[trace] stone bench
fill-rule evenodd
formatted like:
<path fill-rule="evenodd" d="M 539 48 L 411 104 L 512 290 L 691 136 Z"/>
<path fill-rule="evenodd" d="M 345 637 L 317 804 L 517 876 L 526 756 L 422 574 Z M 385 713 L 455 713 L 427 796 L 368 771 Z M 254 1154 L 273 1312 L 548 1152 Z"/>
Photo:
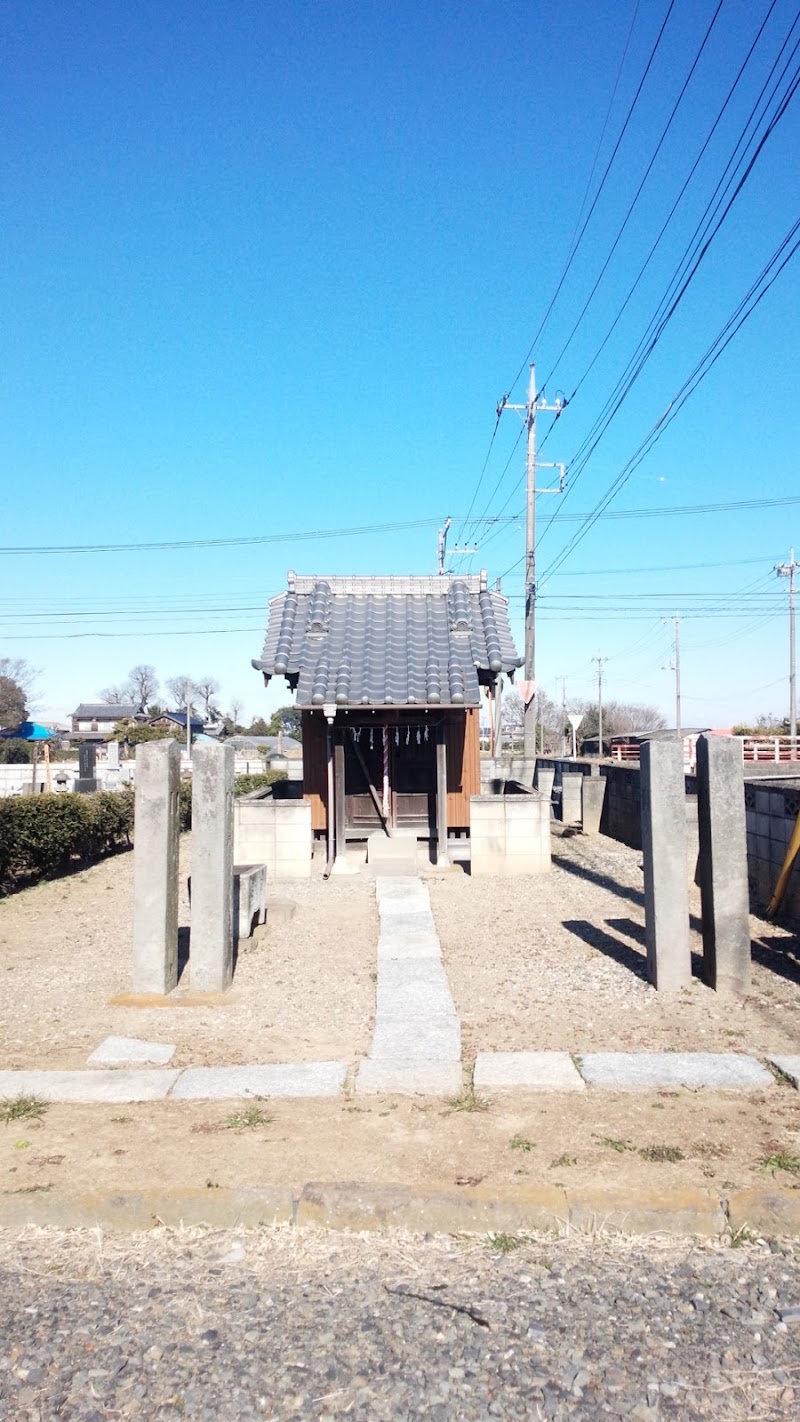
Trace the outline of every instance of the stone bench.
<path fill-rule="evenodd" d="M 263 864 L 234 865 L 233 872 L 234 881 L 233 894 L 233 924 L 234 940 L 238 941 L 251 937 L 256 927 L 265 922 L 267 910 L 267 865 Z"/>

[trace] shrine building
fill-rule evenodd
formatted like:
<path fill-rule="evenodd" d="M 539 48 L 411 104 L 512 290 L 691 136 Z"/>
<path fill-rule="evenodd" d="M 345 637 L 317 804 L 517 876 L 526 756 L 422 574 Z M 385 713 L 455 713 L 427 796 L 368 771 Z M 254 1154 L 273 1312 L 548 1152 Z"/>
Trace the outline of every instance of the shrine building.
<path fill-rule="evenodd" d="M 284 676 L 302 713 L 303 797 L 311 802 L 313 832 L 334 837 L 338 854 L 349 840 L 364 839 L 376 832 L 409 834 L 446 849 L 448 833 L 469 831 L 471 795 L 480 794 L 479 706 L 482 694 L 493 695 L 499 676 L 512 676 L 521 665 L 510 632 L 507 598 L 487 587 L 487 574 L 474 575 L 394 576 L 288 576 L 288 590 L 271 600 L 263 655 L 252 662 L 267 684 L 273 676 Z"/>

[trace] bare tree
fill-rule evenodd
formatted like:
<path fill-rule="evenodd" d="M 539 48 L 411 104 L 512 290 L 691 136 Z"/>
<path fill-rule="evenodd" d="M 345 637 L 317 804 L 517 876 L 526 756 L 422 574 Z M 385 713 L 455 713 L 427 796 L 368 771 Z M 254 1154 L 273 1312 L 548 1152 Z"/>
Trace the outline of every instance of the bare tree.
<path fill-rule="evenodd" d="M 229 719 L 231 723 L 233 731 L 236 731 L 240 723 L 243 712 L 243 704 L 241 700 L 233 698 L 230 703 Z"/>
<path fill-rule="evenodd" d="M 220 686 L 216 679 L 210 676 L 203 676 L 196 682 L 196 688 L 204 703 L 205 716 L 207 722 L 210 714 L 210 704 L 211 698 L 219 692 Z"/>
<path fill-rule="evenodd" d="M 0 675 L 14 682 L 30 697 L 33 692 L 36 680 L 40 673 L 39 669 L 32 667 L 28 661 L 22 658 L 0 657 Z"/>
<path fill-rule="evenodd" d="M 125 704 L 129 703 L 132 698 L 132 694 L 130 686 L 126 683 L 111 685 L 99 690 L 98 694 L 103 703 L 114 705 Z"/>
<path fill-rule="evenodd" d="M 132 668 L 129 674 L 128 683 L 132 698 L 138 706 L 143 708 L 154 699 L 158 691 L 159 685 L 155 670 L 151 664 L 138 664 Z"/>
<path fill-rule="evenodd" d="M 186 674 L 180 674 L 167 680 L 166 685 L 167 689 L 174 698 L 177 706 L 185 708 L 190 711 L 199 692 L 194 680 Z"/>

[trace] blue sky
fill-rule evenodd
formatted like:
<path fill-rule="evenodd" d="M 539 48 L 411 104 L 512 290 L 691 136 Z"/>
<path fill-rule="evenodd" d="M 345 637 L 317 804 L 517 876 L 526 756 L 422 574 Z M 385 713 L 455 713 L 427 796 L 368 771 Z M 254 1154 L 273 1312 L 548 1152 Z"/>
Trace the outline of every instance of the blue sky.
<path fill-rule="evenodd" d="M 717 0 L 532 3 L 260 3 L 256 0 L 95 3 L 6 0 L 0 18 L 6 76 L 2 92 L 1 445 L 5 492 L 0 562 L 0 656 L 25 657 L 39 669 L 39 712 L 60 717 L 143 661 L 161 674 L 211 674 L 253 716 L 287 698 L 280 686 L 265 693 L 249 659 L 260 651 L 268 597 L 284 587 L 286 572 L 432 572 L 439 522 L 479 549 L 449 565 L 502 576 L 521 646 L 523 521 L 488 523 L 523 510 L 524 454 L 517 416 L 505 412 L 492 442 L 498 398 L 525 399 L 530 346 L 548 397 L 578 391 L 544 443 L 550 417 L 539 417 L 540 457 L 571 464 L 567 497 L 539 497 L 537 676 L 550 695 L 590 696 L 600 654 L 607 697 L 655 703 L 672 717 L 671 614 L 681 613 L 683 723 L 719 725 L 788 706 L 787 586 L 772 571 L 800 538 L 797 476 L 800 256 L 790 263 L 658 442 L 563 563 L 547 573 L 646 436 L 797 219 L 798 99 L 787 106 L 642 373 L 583 470 L 577 456 L 671 280 L 797 13 L 791 0 L 779 0 L 655 254 L 602 351 L 598 351 L 687 176 L 769 7 L 769 0 L 723 0 L 698 64 L 595 294 L 565 354 L 560 354 L 604 265 L 717 8 Z M 666 27 L 550 318 L 536 339 L 580 223 L 592 203 L 666 16 Z M 18 553 L 17 548 L 249 539 L 264 535 L 281 541 L 93 553 Z M 377 527 L 377 532 L 311 539 L 310 531 Z M 702 514 L 667 511 L 722 503 L 740 507 Z"/>

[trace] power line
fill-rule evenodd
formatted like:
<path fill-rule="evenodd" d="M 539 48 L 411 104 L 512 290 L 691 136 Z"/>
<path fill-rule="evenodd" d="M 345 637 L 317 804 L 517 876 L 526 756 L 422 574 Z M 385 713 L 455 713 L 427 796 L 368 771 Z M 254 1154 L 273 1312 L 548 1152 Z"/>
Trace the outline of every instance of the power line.
<path fill-rule="evenodd" d="M 599 287 L 630 220 L 657 158 L 673 124 L 675 117 L 714 28 L 724 1 L 719 0 L 690 68 L 652 154 L 638 187 L 631 201 L 594 284 L 568 336 L 543 383 L 545 388 L 572 342 Z"/>
<path fill-rule="evenodd" d="M 800 238 L 794 243 L 766 281 L 766 276 L 800 228 L 800 218 L 794 224 L 724 326 L 702 357 L 637 450 L 602 497 L 595 509 L 542 576 L 542 580 L 564 561 L 589 531 L 599 514 L 616 495 L 660 438 L 683 406 L 710 372 L 730 342 L 753 313 L 800 246 Z M 764 282 L 759 294 L 752 299 L 758 285 Z"/>
<path fill-rule="evenodd" d="M 615 145 L 603 174 L 598 188 L 571 252 L 568 257 L 548 307 L 509 390 L 513 390 L 521 375 L 528 365 L 536 345 L 545 327 L 583 240 L 588 226 L 604 188 L 653 63 L 657 53 L 674 5 L 675 0 L 669 0 L 667 11 L 624 121 Z"/>
<path fill-rule="evenodd" d="M 755 133 L 745 142 L 746 136 L 800 17 L 796 15 L 735 144 L 722 175 L 688 244 L 634 351 L 605 405 L 568 465 L 570 476 L 565 497 L 566 501 L 603 437 L 643 370 L 698 270 L 708 250 L 724 223 L 736 199 L 747 181 L 764 146 L 783 116 L 797 88 L 798 74 L 796 70 L 721 214 L 717 219 L 724 195 L 734 181 L 733 175 L 725 180 L 743 143 L 746 150 L 755 140 Z M 776 93 L 798 48 L 797 41 L 755 122 L 760 123 Z M 540 540 L 545 537 L 553 519 L 544 526 Z M 577 390 L 577 385 L 567 403 L 573 398 Z"/>

